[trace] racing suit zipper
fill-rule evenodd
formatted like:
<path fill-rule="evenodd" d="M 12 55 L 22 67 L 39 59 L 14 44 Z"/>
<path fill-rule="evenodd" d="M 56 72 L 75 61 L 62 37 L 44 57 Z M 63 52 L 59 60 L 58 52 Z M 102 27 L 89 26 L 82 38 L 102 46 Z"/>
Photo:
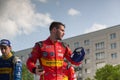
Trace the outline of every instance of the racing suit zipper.
<path fill-rule="evenodd" d="M 56 56 L 57 52 L 56 51 L 56 45 L 55 47 L 56 43 L 54 43 L 54 47 L 55 57 L 55 63 L 56 73 L 55 71 L 56 75 L 56 80 L 57 80 L 57 70 L 56 59 L 57 61 Z"/>

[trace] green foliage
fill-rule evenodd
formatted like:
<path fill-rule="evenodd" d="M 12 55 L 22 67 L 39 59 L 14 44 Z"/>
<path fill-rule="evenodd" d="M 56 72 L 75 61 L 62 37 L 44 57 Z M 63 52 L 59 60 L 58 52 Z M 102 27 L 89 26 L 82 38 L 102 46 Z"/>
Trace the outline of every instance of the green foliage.
<path fill-rule="evenodd" d="M 25 64 L 23 64 L 22 71 L 22 80 L 34 80 L 34 78 L 33 74 L 29 72 Z"/>
<path fill-rule="evenodd" d="M 92 80 L 90 78 L 86 78 L 85 80 Z"/>
<path fill-rule="evenodd" d="M 97 80 L 120 80 L 120 65 L 115 66 L 109 65 L 105 65 L 105 66 L 101 68 L 96 71 L 96 75 L 93 77 Z"/>
<path fill-rule="evenodd" d="M 84 79 L 87 80 L 95 80 L 93 79 L 92 79 L 88 77 L 89 78 Z"/>

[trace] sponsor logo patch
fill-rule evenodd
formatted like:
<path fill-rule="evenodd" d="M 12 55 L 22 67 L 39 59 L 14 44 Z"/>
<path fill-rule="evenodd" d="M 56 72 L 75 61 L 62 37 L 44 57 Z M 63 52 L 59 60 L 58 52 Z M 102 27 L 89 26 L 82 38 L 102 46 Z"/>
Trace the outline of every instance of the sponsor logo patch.
<path fill-rule="evenodd" d="M 50 52 L 50 56 L 55 56 L 55 53 L 54 52 Z"/>

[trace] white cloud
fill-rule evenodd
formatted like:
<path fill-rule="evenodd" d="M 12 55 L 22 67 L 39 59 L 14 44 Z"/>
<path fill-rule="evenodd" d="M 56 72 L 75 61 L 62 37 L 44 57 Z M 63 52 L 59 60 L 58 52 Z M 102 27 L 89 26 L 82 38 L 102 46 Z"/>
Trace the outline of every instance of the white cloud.
<path fill-rule="evenodd" d="M 73 16 L 76 15 L 80 14 L 81 13 L 77 10 L 72 8 L 70 10 L 69 8 L 68 14 Z"/>
<path fill-rule="evenodd" d="M 15 37 L 16 35 L 27 34 L 31 33 L 32 32 L 38 27 L 35 26 L 44 27 L 46 26 L 52 21 L 54 20 L 50 18 L 50 14 L 47 13 L 45 14 L 35 12 L 35 8 L 34 4 L 31 3 L 30 0 L 1 0 L 0 3 L 0 38 L 7 37 Z"/>
<path fill-rule="evenodd" d="M 96 24 L 97 23 L 93 24 L 93 26 L 85 31 L 85 33 L 93 32 L 99 30 L 107 28 L 107 26 L 106 25 Z"/>

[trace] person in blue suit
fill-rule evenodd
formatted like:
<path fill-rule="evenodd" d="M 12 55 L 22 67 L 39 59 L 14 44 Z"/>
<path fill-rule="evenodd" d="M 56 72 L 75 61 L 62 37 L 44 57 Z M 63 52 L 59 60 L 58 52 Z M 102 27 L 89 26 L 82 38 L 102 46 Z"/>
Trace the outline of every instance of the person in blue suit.
<path fill-rule="evenodd" d="M 6 39 L 2 39 L 1 41 L 0 39 L 0 48 L 2 55 L 0 58 L 0 80 L 22 80 L 22 63 L 20 59 L 16 56 L 13 55 L 10 41 Z"/>

